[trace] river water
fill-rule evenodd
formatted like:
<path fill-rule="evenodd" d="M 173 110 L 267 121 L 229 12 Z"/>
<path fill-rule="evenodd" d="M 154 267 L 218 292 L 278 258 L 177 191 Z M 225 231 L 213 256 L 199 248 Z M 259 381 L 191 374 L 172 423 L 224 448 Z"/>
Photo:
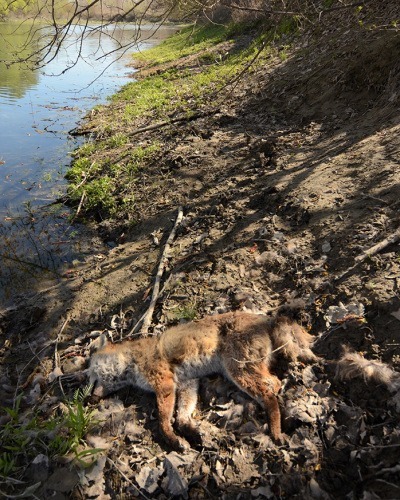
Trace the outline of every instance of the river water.
<path fill-rule="evenodd" d="M 78 27 L 55 59 L 44 68 L 37 70 L 32 70 L 16 65 L 9 67 L 0 62 L 0 301 L 6 304 L 14 302 L 17 296 L 39 288 L 44 279 L 55 279 L 76 259 L 84 260 L 89 250 L 84 248 L 86 231 L 78 225 L 71 225 L 69 212 L 66 208 L 51 204 L 66 190 L 65 173 L 71 159 L 70 154 L 82 141 L 67 135 L 91 108 L 106 101 L 108 96 L 132 79 L 133 68 L 126 65 L 132 60 L 132 52 L 145 49 L 173 32 L 174 27 L 165 27 L 154 33 L 154 26 L 141 26 L 142 41 L 128 52 L 117 48 L 137 36 L 136 25 L 108 26 L 108 33 L 86 32 L 81 46 L 79 34 L 82 28 Z M 16 24 L 0 23 L 0 60 L 8 60 L 14 50 L 24 42 L 26 36 L 24 28 L 17 28 Z M 74 64 L 79 51 L 82 57 Z M 111 51 L 108 57 L 98 58 Z M 72 65 L 71 69 L 63 73 L 66 68 Z"/>

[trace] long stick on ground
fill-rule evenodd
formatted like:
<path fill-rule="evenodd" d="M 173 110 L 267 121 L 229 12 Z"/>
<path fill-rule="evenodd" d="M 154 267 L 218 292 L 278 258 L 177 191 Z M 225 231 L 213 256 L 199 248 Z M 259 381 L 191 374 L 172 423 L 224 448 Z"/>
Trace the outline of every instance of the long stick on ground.
<path fill-rule="evenodd" d="M 140 330 L 140 334 L 147 335 L 149 327 L 151 323 L 155 306 L 159 295 L 161 281 L 162 277 L 169 254 L 171 245 L 175 237 L 176 231 L 182 220 L 183 216 L 183 211 L 182 207 L 179 207 L 177 217 L 173 228 L 169 236 L 164 248 L 160 261 L 154 285 L 153 290 L 151 301 L 148 309 L 144 315 L 134 327 L 129 334 L 134 334 L 139 325 L 141 320 L 143 319 L 142 326 Z"/>
<path fill-rule="evenodd" d="M 400 240 L 400 227 L 396 231 L 389 236 L 361 254 L 355 258 L 355 262 L 359 263 L 363 261 L 367 258 L 371 256 L 376 254 L 391 244 L 395 243 Z"/>
<path fill-rule="evenodd" d="M 141 133 L 158 129 L 163 127 L 181 122 L 188 122 L 192 121 L 218 113 L 219 111 L 218 109 L 210 111 L 194 113 L 193 115 L 182 116 L 174 118 L 137 129 L 129 133 L 127 137 L 131 137 Z"/>
<path fill-rule="evenodd" d="M 376 254 L 391 244 L 393 244 L 400 240 L 400 226 L 396 231 L 386 238 L 382 240 L 370 248 L 354 258 L 355 264 L 341 273 L 337 277 L 336 275 L 335 281 L 338 281 L 342 279 L 355 269 L 358 265 L 365 261 L 368 258 Z"/>

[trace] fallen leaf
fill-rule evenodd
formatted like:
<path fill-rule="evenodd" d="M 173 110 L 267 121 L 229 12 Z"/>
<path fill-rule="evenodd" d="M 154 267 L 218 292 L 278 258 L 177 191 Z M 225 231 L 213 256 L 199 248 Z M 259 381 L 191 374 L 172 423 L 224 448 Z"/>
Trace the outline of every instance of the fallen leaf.
<path fill-rule="evenodd" d="M 46 484 L 46 488 L 49 489 L 64 493 L 72 491 L 72 490 L 79 481 L 79 477 L 76 471 L 65 468 L 59 468 L 50 476 Z"/>
<path fill-rule="evenodd" d="M 158 487 L 158 482 L 160 478 L 164 471 L 161 467 L 156 468 L 152 468 L 148 466 L 144 466 L 140 471 L 135 477 L 135 480 L 139 487 L 144 490 L 150 494 L 154 493 Z"/>
<path fill-rule="evenodd" d="M 323 253 L 328 253 L 330 252 L 332 248 L 330 242 L 328 241 L 324 241 L 321 247 Z"/>
<path fill-rule="evenodd" d="M 392 316 L 398 320 L 400 321 L 400 308 L 399 310 L 392 312 L 391 315 Z"/>
<path fill-rule="evenodd" d="M 361 303 L 350 303 L 346 305 L 340 302 L 338 306 L 330 306 L 324 316 L 328 327 L 331 323 L 332 324 L 342 323 L 349 320 L 363 320 L 365 311 L 364 305 Z"/>
<path fill-rule="evenodd" d="M 188 496 L 188 484 L 186 480 L 181 475 L 178 470 L 168 458 L 166 457 L 164 461 L 164 467 L 166 476 L 163 482 L 163 486 L 169 495 L 174 496 L 180 496 L 187 500 Z"/>

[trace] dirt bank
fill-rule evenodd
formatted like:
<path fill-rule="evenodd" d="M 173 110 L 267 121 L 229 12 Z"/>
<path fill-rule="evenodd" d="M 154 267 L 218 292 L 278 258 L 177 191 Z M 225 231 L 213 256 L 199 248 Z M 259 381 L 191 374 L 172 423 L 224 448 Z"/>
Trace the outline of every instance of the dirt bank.
<path fill-rule="evenodd" d="M 400 369 L 400 258 L 399 239 L 386 240 L 399 229 L 400 171 L 400 38 L 396 29 L 385 29 L 400 13 L 394 0 L 377 11 L 366 11 L 363 25 L 342 14 L 334 14 L 311 32 L 281 40 L 277 48 L 234 82 L 215 92 L 209 90 L 192 108 L 198 115 L 136 134 L 138 129 L 182 116 L 180 108 L 164 116 L 153 113 L 130 120 L 128 142 L 92 152 L 92 162 L 108 157 L 113 165 L 121 165 L 130 149 L 158 144 L 142 168 L 134 170 L 135 193 L 128 193 L 116 185 L 118 199 L 134 194 L 130 208 L 82 209 L 82 215 L 103 220 L 97 222 L 100 233 L 112 248 L 108 253 L 92 255 L 88 261 L 69 270 L 60 286 L 34 296 L 26 308 L 1 313 L 2 343 L 2 400 L 12 402 L 14 389 L 36 371 L 46 377 L 59 366 L 64 374 L 84 368 L 90 340 L 106 329 L 117 340 L 127 334 L 147 309 L 158 264 L 180 206 L 185 214 L 168 259 L 152 327 L 157 332 L 167 324 L 239 308 L 268 313 L 296 298 L 304 302 L 303 322 L 317 338 L 314 351 L 328 359 L 337 359 L 343 344 Z M 205 447 L 183 454 L 169 453 L 158 434 L 154 399 L 138 391 L 122 392 L 98 406 L 100 423 L 86 440 L 95 448 L 106 448 L 93 468 L 77 474 L 71 464 L 50 463 L 37 492 L 91 498 L 115 498 L 128 496 L 202 498 L 395 498 L 399 497 L 398 461 L 400 442 L 399 395 L 359 379 L 344 384 L 333 380 L 334 368 L 293 366 L 287 374 L 282 405 L 286 407 L 288 443 L 278 447 L 270 441 L 264 415 L 242 394 L 219 379 L 203 382 L 197 419 L 205 436 Z M 95 114 L 85 129 L 98 132 L 101 140 L 126 130 L 127 124 L 114 120 L 123 105 L 117 103 Z M 179 85 L 180 72 L 202 72 L 207 58 L 190 55 L 180 61 L 143 69 L 143 76 L 168 71 Z M 43 414 L 50 414 L 59 403 L 49 398 L 60 389 L 46 385 L 37 396 Z M 233 42 L 224 42 L 210 51 L 214 58 L 249 44 L 243 33 Z M 370 19 L 378 19 L 383 28 L 365 29 Z M 53 476 L 61 471 L 71 480 L 57 483 Z M 375 254 L 364 255 L 379 242 L 385 243 Z M 63 390 L 70 393 L 74 385 L 64 378 Z M 32 384 L 25 385 L 25 395 L 34 398 Z"/>

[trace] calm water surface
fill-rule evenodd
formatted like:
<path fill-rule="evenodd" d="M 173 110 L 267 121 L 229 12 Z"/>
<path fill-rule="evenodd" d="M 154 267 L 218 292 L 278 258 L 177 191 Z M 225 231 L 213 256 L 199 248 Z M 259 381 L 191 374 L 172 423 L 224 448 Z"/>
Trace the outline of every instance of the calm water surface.
<path fill-rule="evenodd" d="M 71 37 L 68 44 L 46 68 L 33 71 L 13 65 L 8 68 L 0 61 L 0 301 L 13 301 L 15 295 L 37 287 L 49 270 L 54 275 L 60 272 L 60 266 L 69 264 L 75 259 L 84 258 L 84 233 L 80 227 L 70 225 L 66 208 L 54 210 L 40 208 L 54 201 L 66 188 L 64 174 L 70 162 L 69 153 L 78 146 L 80 140 L 71 138 L 68 133 L 94 105 L 106 102 L 107 97 L 130 80 L 133 70 L 127 67 L 134 49 L 125 54 L 120 50 L 98 61 L 102 54 L 118 49 L 118 43 L 127 41 L 135 37 L 136 31 L 134 24 L 108 28 L 112 37 L 95 33 L 85 36 L 82 47 Z M 9 59 L 14 47 L 22 43 L 25 37 L 23 28 L 16 30 L 14 24 L 0 23 L 0 60 Z M 166 27 L 158 31 L 156 37 L 150 38 L 154 27 L 141 27 L 143 33 L 142 41 L 135 50 L 141 50 L 155 43 L 156 39 L 164 38 L 175 29 Z M 62 73 L 65 68 L 75 61 L 79 49 L 83 56 L 69 71 Z M 76 27 L 76 34 L 82 28 Z"/>

